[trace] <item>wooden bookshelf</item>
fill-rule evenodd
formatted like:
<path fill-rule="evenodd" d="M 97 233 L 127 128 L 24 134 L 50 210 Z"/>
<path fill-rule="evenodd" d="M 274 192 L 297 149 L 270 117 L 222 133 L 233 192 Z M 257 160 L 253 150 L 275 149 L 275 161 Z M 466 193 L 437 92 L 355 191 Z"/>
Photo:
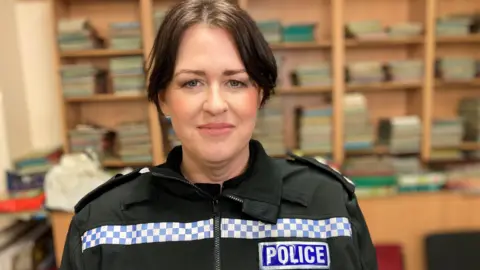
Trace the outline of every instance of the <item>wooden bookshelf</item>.
<path fill-rule="evenodd" d="M 147 97 L 144 95 L 125 95 L 105 94 L 97 94 L 95 95 L 83 97 L 79 97 L 65 98 L 65 101 L 69 103 L 77 103 L 98 102 L 105 102 L 126 101 L 136 101 L 147 100 Z"/>
<path fill-rule="evenodd" d="M 415 45 L 421 45 L 424 41 L 424 37 L 409 37 L 407 38 L 387 38 L 365 39 L 347 39 L 345 43 L 347 47 L 368 47 L 377 46 L 375 47 L 382 46 L 392 46 Z"/>
<path fill-rule="evenodd" d="M 60 71 L 62 64 L 87 63 L 93 63 L 100 68 L 108 70 L 108 60 L 114 57 L 143 56 L 145 64 L 149 56 L 154 40 L 152 12 L 152 2 L 143 0 L 139 1 L 74 1 L 48 0 L 54 18 L 52 28 L 55 38 L 57 34 L 57 24 L 60 19 L 77 18 L 87 17 L 98 34 L 105 42 L 105 46 L 97 49 L 60 51 L 58 44 L 54 45 L 55 65 L 55 70 Z M 158 164 L 163 162 L 165 157 L 162 135 L 158 115 L 155 107 L 147 102 L 146 94 L 130 95 L 117 95 L 112 92 L 112 81 L 109 73 L 106 77 L 105 93 L 79 97 L 63 97 L 60 73 L 58 72 L 57 87 L 62 115 L 63 127 L 63 144 L 65 153 L 70 153 L 68 131 L 79 124 L 93 124 L 109 128 L 114 128 L 122 122 L 141 121 L 148 122 L 151 136 L 153 163 Z M 130 22 L 140 21 L 142 36 L 142 47 L 137 49 L 112 49 L 109 44 L 109 24 L 113 22 Z M 118 160 L 109 160 L 103 164 L 108 167 L 141 166 L 153 164 L 124 163 Z"/>

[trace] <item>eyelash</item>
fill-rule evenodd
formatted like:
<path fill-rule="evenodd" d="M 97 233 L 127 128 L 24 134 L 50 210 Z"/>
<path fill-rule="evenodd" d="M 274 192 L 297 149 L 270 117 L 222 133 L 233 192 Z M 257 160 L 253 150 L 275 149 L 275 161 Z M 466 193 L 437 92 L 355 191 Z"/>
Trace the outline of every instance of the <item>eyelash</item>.
<path fill-rule="evenodd" d="M 233 82 L 238 84 L 238 86 L 231 86 L 229 87 L 236 88 L 242 88 L 247 87 L 247 84 L 241 81 L 237 80 L 229 80 L 228 83 L 232 83 Z M 193 86 L 189 86 L 189 84 L 193 82 L 200 83 L 200 81 L 198 80 L 191 80 L 182 84 L 182 87 L 185 88 L 193 88 L 197 86 L 199 85 Z"/>

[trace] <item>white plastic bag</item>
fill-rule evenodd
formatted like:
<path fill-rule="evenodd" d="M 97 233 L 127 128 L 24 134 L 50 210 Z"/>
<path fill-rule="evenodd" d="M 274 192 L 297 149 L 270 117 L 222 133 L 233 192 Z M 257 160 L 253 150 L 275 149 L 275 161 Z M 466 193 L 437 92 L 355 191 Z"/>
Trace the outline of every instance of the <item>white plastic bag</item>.
<path fill-rule="evenodd" d="M 85 195 L 112 177 L 112 176 L 103 170 L 97 156 L 92 154 L 79 153 L 77 154 L 69 154 L 62 156 L 60 162 L 56 165 L 46 174 L 44 187 L 46 196 L 46 208 L 51 209 L 73 212 L 75 204 Z"/>

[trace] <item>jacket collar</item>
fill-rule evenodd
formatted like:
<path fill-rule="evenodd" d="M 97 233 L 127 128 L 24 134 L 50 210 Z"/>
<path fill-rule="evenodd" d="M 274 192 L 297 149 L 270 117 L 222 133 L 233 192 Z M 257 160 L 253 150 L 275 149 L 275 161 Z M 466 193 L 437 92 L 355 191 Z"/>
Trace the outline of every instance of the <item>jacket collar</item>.
<path fill-rule="evenodd" d="M 268 156 L 261 144 L 255 140 L 251 140 L 249 144 L 251 156 L 249 160 L 249 165 L 243 177 L 235 178 L 225 182 L 222 195 L 241 199 L 242 203 L 242 211 L 246 214 L 263 221 L 271 223 L 275 223 L 279 213 L 282 194 L 282 184 L 283 180 L 282 173 L 275 164 L 275 160 Z M 162 189 L 179 196 L 192 200 L 208 199 L 208 197 L 202 196 L 198 189 L 194 185 L 189 183 L 178 171 L 182 158 L 182 151 L 181 146 L 176 146 L 169 154 L 165 163 L 156 167 L 150 168 L 150 172 L 142 175 L 136 185 L 136 190 L 129 195 L 124 202 L 125 206 L 144 201 L 152 200 L 157 196 L 155 190 Z"/>

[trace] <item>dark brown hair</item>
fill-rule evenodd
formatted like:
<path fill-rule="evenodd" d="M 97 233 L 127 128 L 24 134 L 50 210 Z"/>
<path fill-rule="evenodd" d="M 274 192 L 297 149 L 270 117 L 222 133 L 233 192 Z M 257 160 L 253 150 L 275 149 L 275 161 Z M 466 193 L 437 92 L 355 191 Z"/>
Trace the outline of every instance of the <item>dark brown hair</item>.
<path fill-rule="evenodd" d="M 151 52 L 148 72 L 149 76 L 148 97 L 156 106 L 160 113 L 159 94 L 165 90 L 171 81 L 174 73 L 178 49 L 184 32 L 191 26 L 202 23 L 222 28 L 228 31 L 233 39 L 247 73 L 255 83 L 263 91 L 262 106 L 274 92 L 275 85 L 277 78 L 277 69 L 275 59 L 269 46 L 253 19 L 246 12 L 236 5 L 226 0 L 185 0 L 172 7 L 165 17 L 159 29 Z"/>

